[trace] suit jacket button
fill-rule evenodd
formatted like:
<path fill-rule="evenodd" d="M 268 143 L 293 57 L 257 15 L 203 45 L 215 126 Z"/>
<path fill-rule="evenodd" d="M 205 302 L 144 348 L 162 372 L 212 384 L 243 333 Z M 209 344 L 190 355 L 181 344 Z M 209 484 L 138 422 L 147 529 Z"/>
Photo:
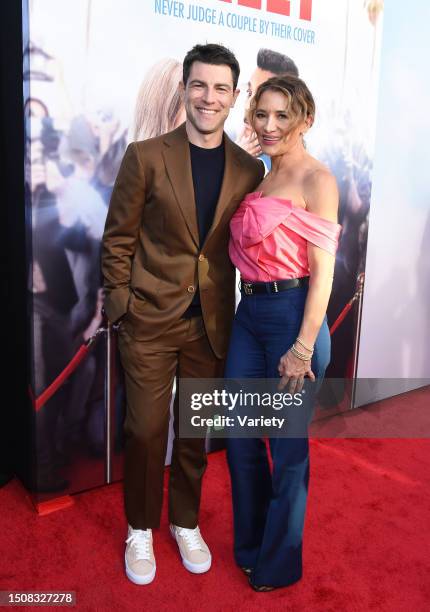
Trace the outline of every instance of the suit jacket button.
<path fill-rule="evenodd" d="M 205 255 L 201 253 L 199 256 L 199 258 L 198 258 L 201 263 L 203 261 L 207 258 L 204 256 Z"/>
<path fill-rule="evenodd" d="M 195 289 L 194 286 L 190 285 L 189 287 L 188 285 L 187 291 L 190 293 L 194 293 Z"/>

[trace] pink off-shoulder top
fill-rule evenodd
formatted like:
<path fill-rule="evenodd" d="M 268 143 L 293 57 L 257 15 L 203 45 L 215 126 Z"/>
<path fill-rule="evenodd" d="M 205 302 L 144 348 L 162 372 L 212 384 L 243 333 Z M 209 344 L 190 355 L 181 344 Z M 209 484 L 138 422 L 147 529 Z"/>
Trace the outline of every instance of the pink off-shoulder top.
<path fill-rule="evenodd" d="M 272 196 L 263 196 L 261 192 L 252 192 L 245 197 L 230 222 L 231 236 L 229 246 L 230 259 L 240 272 L 243 279 L 256 282 L 296 278 L 310 275 L 307 254 L 307 243 L 309 242 L 335 255 L 338 244 L 341 226 L 293 204 L 290 200 Z"/>

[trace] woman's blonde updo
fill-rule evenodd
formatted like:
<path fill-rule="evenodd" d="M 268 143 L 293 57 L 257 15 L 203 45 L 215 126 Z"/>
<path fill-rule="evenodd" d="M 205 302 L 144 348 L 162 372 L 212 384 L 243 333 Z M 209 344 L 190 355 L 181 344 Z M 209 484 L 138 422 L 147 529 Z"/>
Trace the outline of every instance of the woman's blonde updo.
<path fill-rule="evenodd" d="M 258 88 L 250 103 L 249 113 L 248 118 L 251 125 L 254 126 L 255 115 L 261 98 L 264 93 L 268 91 L 280 92 L 286 97 L 287 101 L 286 111 L 290 121 L 289 132 L 294 131 L 300 123 L 306 120 L 310 120 L 309 127 L 313 124 L 315 113 L 315 104 L 314 99 L 310 91 L 305 82 L 298 77 L 291 74 L 284 74 L 286 75 L 275 76 L 262 83 Z"/>

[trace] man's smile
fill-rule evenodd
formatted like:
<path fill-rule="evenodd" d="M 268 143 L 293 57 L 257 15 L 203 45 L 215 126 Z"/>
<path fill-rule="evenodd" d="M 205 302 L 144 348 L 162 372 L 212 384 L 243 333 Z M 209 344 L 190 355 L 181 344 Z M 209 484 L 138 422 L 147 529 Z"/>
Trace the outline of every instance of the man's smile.
<path fill-rule="evenodd" d="M 217 111 L 213 109 L 209 109 L 201 107 L 196 107 L 197 111 L 198 111 L 204 114 L 212 115 L 217 113 L 219 111 Z"/>

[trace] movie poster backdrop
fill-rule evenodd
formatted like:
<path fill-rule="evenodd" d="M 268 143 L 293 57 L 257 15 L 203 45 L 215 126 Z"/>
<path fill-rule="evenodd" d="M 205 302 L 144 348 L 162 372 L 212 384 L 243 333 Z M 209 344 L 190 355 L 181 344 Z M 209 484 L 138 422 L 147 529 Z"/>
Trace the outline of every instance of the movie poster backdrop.
<path fill-rule="evenodd" d="M 196 43 L 216 42 L 226 45 L 236 54 L 241 66 L 239 98 L 226 124 L 226 131 L 240 146 L 249 147 L 250 127 L 243 121 L 251 93 L 274 56 L 294 66 L 313 92 L 317 110 L 315 124 L 305 139 L 309 152 L 328 165 L 337 178 L 341 195 L 339 220 L 343 228 L 328 316 L 331 325 L 355 293 L 358 274 L 364 273 L 373 152 L 383 3 L 379 0 L 208 0 L 197 2 L 186 0 L 24 0 L 24 107 L 26 126 L 26 180 L 29 227 L 29 300 L 33 331 L 32 391 L 36 397 L 54 380 L 79 348 L 102 323 L 102 280 L 100 270 L 100 244 L 112 188 L 125 148 L 130 141 L 152 137 L 172 129 L 184 121 L 184 109 L 178 92 L 183 56 Z M 106 338 L 102 336 L 84 361 L 61 389 L 35 414 L 37 490 L 41 498 L 85 489 L 105 483 L 106 427 Z M 357 311 L 353 308 L 332 336 L 332 361 L 327 376 L 352 378 Z M 122 432 L 125 404 L 121 370 L 115 356 L 113 427 L 111 434 L 114 479 L 121 478 Z M 328 393 L 321 403 L 329 408 L 340 400 Z"/>

